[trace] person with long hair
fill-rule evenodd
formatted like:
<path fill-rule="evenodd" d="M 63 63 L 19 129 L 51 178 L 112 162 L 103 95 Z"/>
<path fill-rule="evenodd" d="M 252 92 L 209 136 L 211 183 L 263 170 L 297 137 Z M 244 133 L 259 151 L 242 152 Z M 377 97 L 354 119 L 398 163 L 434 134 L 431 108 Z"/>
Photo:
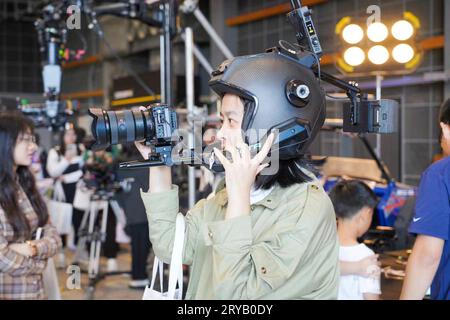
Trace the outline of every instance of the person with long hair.
<path fill-rule="evenodd" d="M 46 167 L 49 175 L 53 178 L 59 180 L 62 184 L 66 202 L 72 204 L 74 200 L 78 181 L 83 177 L 84 156 L 85 148 L 78 140 L 77 132 L 73 125 L 68 123 L 64 132 L 62 132 L 59 145 L 51 149 L 48 154 Z M 78 231 L 81 224 L 84 212 L 73 207 L 72 219 L 72 223 L 74 230 L 74 244 L 76 245 L 78 241 Z M 59 256 L 59 266 L 61 267 L 65 265 L 64 253 L 62 251 Z M 63 238 L 63 245 L 65 246 L 67 241 L 65 235 Z"/>
<path fill-rule="evenodd" d="M 32 122 L 20 114 L 6 113 L 0 115 L 0 208 L 0 299 L 46 299 L 43 284 L 43 273 L 46 267 L 48 259 L 56 254 L 61 246 L 61 240 L 56 230 L 50 223 L 46 205 L 37 189 L 34 177 L 29 168 L 36 148 Z M 40 240 L 35 240 L 37 228 L 42 228 Z"/>

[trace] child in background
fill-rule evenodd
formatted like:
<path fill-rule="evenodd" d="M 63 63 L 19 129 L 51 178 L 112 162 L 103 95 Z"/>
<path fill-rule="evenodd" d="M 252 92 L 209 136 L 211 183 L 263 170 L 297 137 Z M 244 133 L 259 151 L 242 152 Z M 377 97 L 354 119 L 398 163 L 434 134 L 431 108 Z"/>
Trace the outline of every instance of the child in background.
<path fill-rule="evenodd" d="M 364 183 L 360 181 L 351 180 L 339 182 L 331 191 L 329 195 L 333 203 L 338 223 L 338 234 L 340 243 L 339 258 L 341 264 L 347 262 L 355 262 L 370 256 L 374 256 L 374 252 L 364 244 L 358 242 L 358 239 L 367 232 L 371 224 L 374 209 L 378 201 L 372 190 Z M 357 275 L 341 274 L 338 298 L 340 300 L 378 300 L 381 293 L 379 276 L 375 278 L 371 277 L 364 277 Z M 373 270 L 378 269 L 378 265 L 373 265 Z"/>

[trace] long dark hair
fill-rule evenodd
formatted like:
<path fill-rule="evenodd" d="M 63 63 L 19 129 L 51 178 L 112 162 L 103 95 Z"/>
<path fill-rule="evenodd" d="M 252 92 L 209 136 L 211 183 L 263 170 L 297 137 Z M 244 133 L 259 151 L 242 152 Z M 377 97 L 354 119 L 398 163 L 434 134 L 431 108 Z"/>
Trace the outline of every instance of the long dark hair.
<path fill-rule="evenodd" d="M 255 188 L 268 189 L 277 184 L 282 188 L 286 188 L 294 184 L 304 183 L 314 180 L 303 170 L 307 170 L 314 174 L 318 173 L 320 168 L 325 162 L 325 158 L 314 160 L 308 155 L 304 155 L 298 158 L 286 160 L 279 160 L 279 167 L 278 172 L 273 175 L 257 175 L 255 182 Z"/>
<path fill-rule="evenodd" d="M 58 148 L 56 149 L 59 154 L 59 156 L 64 156 L 66 151 L 66 147 L 67 147 L 65 143 L 64 138 L 66 131 L 70 130 L 74 130 L 74 132 L 76 136 L 76 142 L 75 142 L 77 149 L 77 155 L 80 155 L 82 152 L 80 148 L 81 139 L 84 138 L 78 128 L 76 128 L 73 124 L 69 123 L 66 124 L 66 129 L 60 133 L 60 143 Z"/>
<path fill-rule="evenodd" d="M 15 240 L 23 238 L 30 239 L 32 231 L 24 212 L 20 209 L 18 196 L 20 186 L 27 196 L 34 210 L 38 217 L 39 226 L 43 226 L 47 223 L 49 218 L 47 208 L 45 203 L 37 189 L 34 177 L 28 167 L 24 166 L 19 166 L 14 172 L 14 152 L 17 140 L 21 134 L 29 133 L 33 133 L 33 124 L 29 119 L 18 113 L 4 113 L 0 115 L 0 184 L 1 188 L 0 193 L 0 206 L 4 211 L 9 222 L 13 226 Z"/>

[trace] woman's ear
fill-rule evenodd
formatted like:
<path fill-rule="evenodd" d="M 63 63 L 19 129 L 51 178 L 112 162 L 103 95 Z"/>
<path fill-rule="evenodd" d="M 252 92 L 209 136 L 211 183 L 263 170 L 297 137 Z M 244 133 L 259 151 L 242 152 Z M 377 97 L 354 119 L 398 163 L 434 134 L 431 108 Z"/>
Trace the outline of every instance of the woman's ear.
<path fill-rule="evenodd" d="M 446 124 L 442 122 L 440 122 L 440 126 L 443 134 L 443 137 L 448 140 L 450 140 L 450 125 Z"/>

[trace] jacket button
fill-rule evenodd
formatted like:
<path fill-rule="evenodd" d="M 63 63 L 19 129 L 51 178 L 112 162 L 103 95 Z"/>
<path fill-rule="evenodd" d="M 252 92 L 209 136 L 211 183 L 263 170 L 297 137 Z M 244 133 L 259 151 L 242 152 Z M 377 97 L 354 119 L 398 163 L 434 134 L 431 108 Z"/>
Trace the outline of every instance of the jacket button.
<path fill-rule="evenodd" d="M 208 235 L 211 239 L 213 236 L 212 232 L 209 232 Z"/>
<path fill-rule="evenodd" d="M 255 207 L 253 206 L 251 206 L 251 211 L 254 211 Z"/>
<path fill-rule="evenodd" d="M 261 267 L 261 272 L 264 274 L 266 274 L 267 271 L 265 267 Z"/>

